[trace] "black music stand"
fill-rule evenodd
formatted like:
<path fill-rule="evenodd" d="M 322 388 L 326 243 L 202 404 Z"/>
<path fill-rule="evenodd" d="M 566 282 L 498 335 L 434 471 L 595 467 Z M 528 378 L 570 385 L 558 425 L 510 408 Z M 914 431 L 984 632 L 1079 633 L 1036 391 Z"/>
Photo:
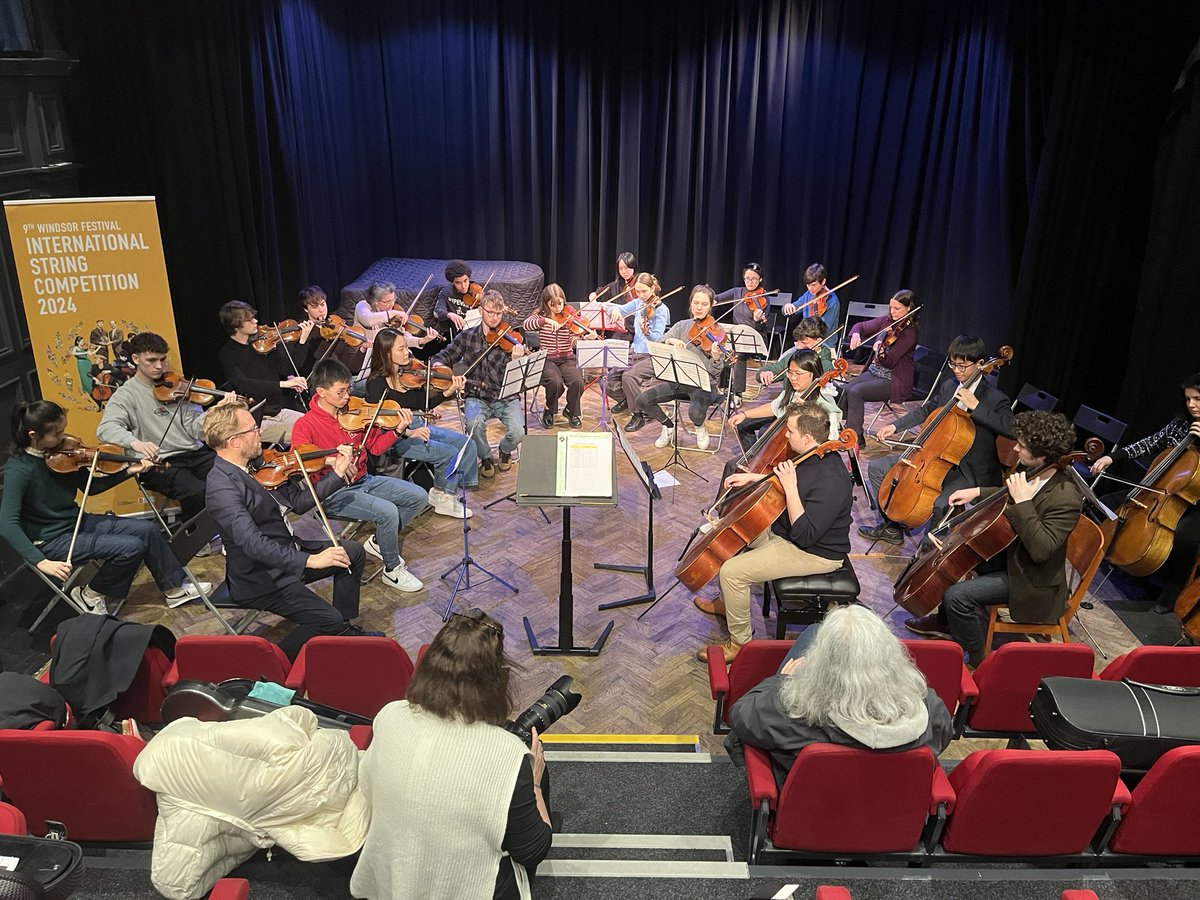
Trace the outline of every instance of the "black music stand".
<path fill-rule="evenodd" d="M 654 546 L 653 517 L 654 501 L 661 499 L 661 492 L 653 476 L 653 471 L 648 463 L 640 460 L 621 429 L 614 426 L 610 428 L 647 493 L 648 518 L 647 522 L 646 561 L 645 565 L 638 565 L 595 563 L 593 567 L 597 569 L 640 574 L 644 576 L 646 583 L 646 593 L 611 602 L 600 604 L 598 608 L 604 610 L 651 602 L 655 599 L 655 591 L 653 565 Z"/>
<path fill-rule="evenodd" d="M 711 391 L 711 382 L 708 371 L 689 350 L 660 342 L 650 342 L 648 346 L 650 350 L 654 376 L 661 381 L 674 384 L 678 388 L 698 388 L 705 391 Z M 671 456 L 667 463 L 657 471 L 669 470 L 673 466 L 680 466 L 707 483 L 706 478 L 687 465 L 680 453 L 679 418 L 680 412 L 678 395 L 673 401 L 674 437 Z"/>
<path fill-rule="evenodd" d="M 548 353 L 544 350 L 539 350 L 516 359 L 511 359 L 506 367 L 498 399 L 503 400 L 521 393 L 524 403 L 526 442 L 528 439 L 528 415 L 527 392 L 535 389 L 540 385 Z M 515 490 L 508 494 L 484 505 L 485 510 L 507 500 L 515 501 Z M 550 520 L 543 510 L 539 510 L 548 525 Z"/>
<path fill-rule="evenodd" d="M 576 343 L 576 352 L 579 369 L 600 369 L 602 373 L 600 377 L 601 393 L 601 413 L 598 426 L 602 430 L 608 428 L 607 380 L 609 370 L 613 368 L 622 369 L 629 367 L 629 357 L 631 345 L 627 342 L 615 339 L 606 339 L 598 341 L 580 341 Z"/>
<path fill-rule="evenodd" d="M 599 486 L 594 480 L 586 494 L 569 495 L 564 493 L 567 469 L 571 464 L 571 445 L 585 442 L 589 439 L 609 438 L 608 433 L 561 432 L 554 435 L 534 435 L 527 438 L 523 455 L 527 464 L 520 467 L 515 502 L 520 506 L 559 506 L 563 513 L 559 609 L 559 644 L 549 646 L 540 646 L 528 617 L 522 618 L 532 652 L 536 655 L 599 655 L 616 621 L 608 622 L 594 646 L 579 646 L 575 644 L 573 624 L 573 593 L 570 519 L 572 506 L 617 506 L 616 471 L 612 459 L 611 441 L 606 440 L 611 477 L 603 487 L 608 494 L 592 494 Z"/>

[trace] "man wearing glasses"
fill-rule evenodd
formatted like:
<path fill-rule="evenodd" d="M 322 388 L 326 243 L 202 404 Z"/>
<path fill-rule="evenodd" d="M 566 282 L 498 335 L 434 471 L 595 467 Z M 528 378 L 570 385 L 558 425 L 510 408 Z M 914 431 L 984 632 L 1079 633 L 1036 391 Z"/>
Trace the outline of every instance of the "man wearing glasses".
<path fill-rule="evenodd" d="M 206 490 L 207 507 L 216 522 L 227 552 L 226 576 L 231 598 L 243 607 L 266 610 L 298 625 L 280 646 L 293 660 L 306 639 L 318 634 L 345 635 L 366 633 L 348 621 L 358 616 L 361 575 L 365 557 L 361 543 L 344 540 L 340 546 L 297 539 L 284 517 L 284 509 L 302 513 L 316 506 L 310 489 L 297 478 L 268 493 L 249 472 L 248 464 L 261 454 L 259 429 L 245 405 L 236 401 L 210 409 L 204 424 L 205 442 L 216 452 L 217 460 L 208 476 Z M 316 496 L 323 500 L 346 484 L 354 470 L 350 447 L 342 447 L 328 474 L 313 486 Z M 333 575 L 333 605 L 307 587 L 308 583 Z"/>
<path fill-rule="evenodd" d="M 987 349 L 981 338 L 962 335 L 953 340 L 948 350 L 949 367 L 955 378 L 946 378 L 924 404 L 878 429 L 877 437 L 884 442 L 898 432 L 921 425 L 936 410 L 952 402 L 958 403 L 968 412 L 975 427 L 974 441 L 959 464 L 948 472 L 943 481 L 943 488 L 933 507 L 932 522 L 941 522 L 948 508 L 948 496 L 960 489 L 1001 483 L 1002 471 L 996 448 L 996 436 L 1012 437 L 1011 399 L 983 379 L 973 390 L 966 386 L 975 375 L 981 362 L 987 358 Z M 881 514 L 881 522 L 874 527 L 861 526 L 858 532 L 868 538 L 901 545 L 904 538 L 902 527 Z M 877 497 L 884 479 L 898 459 L 898 454 L 870 460 L 868 478 L 872 495 Z"/>

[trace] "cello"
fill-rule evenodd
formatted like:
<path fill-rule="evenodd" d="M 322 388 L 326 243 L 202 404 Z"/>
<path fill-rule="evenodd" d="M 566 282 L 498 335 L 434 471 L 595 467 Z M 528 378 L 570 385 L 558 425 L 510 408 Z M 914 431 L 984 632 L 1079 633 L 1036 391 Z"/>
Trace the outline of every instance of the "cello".
<path fill-rule="evenodd" d="M 894 587 L 894 598 L 897 603 L 915 616 L 921 617 L 929 614 L 939 605 L 946 590 L 964 578 L 980 564 L 1002 553 L 1016 538 L 1016 532 L 1004 514 L 1008 506 L 1009 494 L 1006 488 L 1002 487 L 950 522 L 950 532 L 944 540 L 920 551 L 900 576 Z M 1103 442 L 1093 437 L 1085 441 L 1085 450 L 1068 453 L 1056 460 L 1047 462 L 1027 475 L 1031 480 L 1051 471 L 1058 471 L 1077 462 L 1092 462 L 1104 452 Z"/>
<path fill-rule="evenodd" d="M 1179 444 L 1160 453 L 1142 480 L 1118 509 L 1116 519 L 1104 523 L 1101 528 L 1108 551 L 1106 558 L 1112 564 L 1136 576 L 1148 575 L 1160 568 L 1169 556 L 1174 543 L 1175 531 L 1180 519 L 1200 498 L 1200 452 L 1197 448 L 1195 435 L 1189 433 Z"/>
<path fill-rule="evenodd" d="M 975 440 L 975 426 L 967 409 L 959 402 L 953 399 L 927 417 L 918 436 L 887 473 L 881 485 L 878 497 L 880 511 L 891 521 L 910 527 L 918 527 L 930 518 L 944 479 L 950 470 L 959 464 L 969 451 Z M 972 391 L 976 390 L 985 376 L 1013 358 L 1012 347 L 1002 346 L 997 356 L 978 366 L 969 381 L 961 386 Z"/>
<path fill-rule="evenodd" d="M 1176 600 L 1174 611 L 1183 631 L 1193 643 L 1200 645 L 1200 554 L 1198 554 L 1187 583 L 1180 592 Z"/>
<path fill-rule="evenodd" d="M 743 487 L 729 501 L 730 507 L 705 533 L 701 534 L 684 555 L 674 573 L 677 579 L 692 591 L 698 591 L 718 574 L 722 564 L 744 549 L 761 534 L 787 509 L 787 500 L 777 474 L 772 474 L 766 478 Z M 820 443 L 806 453 L 793 457 L 793 462 L 799 464 L 814 456 L 821 457 L 830 452 L 852 449 L 858 443 L 854 430 L 846 429 L 841 432 L 839 440 Z"/>

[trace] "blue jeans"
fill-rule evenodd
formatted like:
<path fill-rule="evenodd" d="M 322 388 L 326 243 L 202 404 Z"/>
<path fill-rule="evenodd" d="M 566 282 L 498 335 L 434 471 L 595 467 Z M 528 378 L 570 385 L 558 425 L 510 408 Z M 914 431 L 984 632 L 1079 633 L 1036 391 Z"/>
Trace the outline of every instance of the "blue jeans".
<path fill-rule="evenodd" d="M 521 442 L 525 434 L 523 417 L 520 402 L 514 398 L 496 401 L 488 401 L 475 397 L 467 397 L 465 403 L 466 428 L 469 433 L 474 428 L 474 439 L 478 452 L 479 459 L 490 459 L 492 455 L 486 432 L 486 422 L 493 417 L 499 419 L 505 427 L 505 434 L 499 444 L 500 453 L 511 454 Z"/>
<path fill-rule="evenodd" d="M 945 591 L 941 605 L 949 626 L 950 635 L 969 655 L 983 650 L 986 637 L 986 630 L 983 615 L 990 606 L 1006 603 L 1008 599 L 1008 576 L 1006 570 L 987 574 L 979 574 L 974 578 L 954 584 Z"/>
<path fill-rule="evenodd" d="M 185 575 L 177 559 L 156 523 L 148 520 L 84 513 L 72 557 L 73 565 L 88 559 L 104 560 L 104 564 L 90 582 L 92 589 L 106 596 L 122 600 L 127 596 L 135 575 L 144 561 L 159 587 L 165 592 L 183 586 Z M 68 532 L 44 542 L 38 549 L 50 560 L 66 560 L 72 534 Z"/>
<path fill-rule="evenodd" d="M 428 506 L 428 496 L 425 490 L 416 485 L 398 478 L 387 476 L 368 475 L 359 481 L 338 490 L 323 502 L 328 513 L 352 519 L 374 521 L 376 528 L 375 537 L 387 569 L 394 568 L 401 561 L 398 532 L 412 522 Z"/>
<path fill-rule="evenodd" d="M 459 472 L 448 476 L 447 471 L 460 450 L 467 442 L 465 435 L 453 430 L 431 425 L 429 443 L 410 437 L 399 438 L 390 449 L 399 457 L 433 463 L 434 487 L 445 492 L 454 492 L 463 479 L 469 488 L 478 485 L 478 456 L 468 451 L 464 456 Z"/>

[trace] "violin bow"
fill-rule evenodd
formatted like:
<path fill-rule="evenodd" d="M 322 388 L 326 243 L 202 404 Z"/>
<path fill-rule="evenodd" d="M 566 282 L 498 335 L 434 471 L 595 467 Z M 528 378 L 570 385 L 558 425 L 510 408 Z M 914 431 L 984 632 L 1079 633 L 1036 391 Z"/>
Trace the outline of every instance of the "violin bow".
<path fill-rule="evenodd" d="M 917 313 L 923 306 L 918 306 L 901 317 L 868 337 L 860 340 L 860 346 L 864 345 L 869 343 L 892 328 L 898 325 Z"/>
<path fill-rule="evenodd" d="M 99 450 L 93 454 L 92 462 L 89 468 L 88 478 L 83 491 L 83 498 L 79 505 L 79 509 L 65 562 L 70 567 L 72 563 L 73 552 L 81 525 L 84 508 L 88 498 L 98 462 L 100 458 Z"/>
<path fill-rule="evenodd" d="M 420 297 L 432 279 L 434 273 L 430 273 L 421 288 L 415 294 L 412 301 L 406 309 L 405 314 L 406 316 L 410 316 Z"/>
<path fill-rule="evenodd" d="M 293 451 L 299 471 L 312 497 L 326 534 L 334 547 L 342 547 L 332 530 L 323 507 L 303 463 L 301 452 L 297 449 Z M 347 566 L 347 571 L 351 567 Z"/>
<path fill-rule="evenodd" d="M 730 300 L 723 301 L 713 304 L 713 308 L 732 304 L 736 304 L 745 300 L 749 292 L 744 292 L 740 297 Z M 755 296 L 764 298 L 776 295 L 780 292 L 779 289 L 774 289 Z"/>
<path fill-rule="evenodd" d="M 291 366 L 294 375 L 298 378 L 300 377 L 294 358 L 291 355 L 277 322 L 273 327 L 276 332 L 280 346 L 282 346 Z M 308 396 L 309 394 L 307 389 L 297 393 Z"/>
<path fill-rule="evenodd" d="M 801 305 L 797 306 L 796 311 L 800 312 L 808 307 L 817 305 L 822 298 L 827 298 L 838 290 L 852 283 L 861 277 L 857 274 L 832 288 L 825 290 L 822 294 L 815 296 Z"/>

